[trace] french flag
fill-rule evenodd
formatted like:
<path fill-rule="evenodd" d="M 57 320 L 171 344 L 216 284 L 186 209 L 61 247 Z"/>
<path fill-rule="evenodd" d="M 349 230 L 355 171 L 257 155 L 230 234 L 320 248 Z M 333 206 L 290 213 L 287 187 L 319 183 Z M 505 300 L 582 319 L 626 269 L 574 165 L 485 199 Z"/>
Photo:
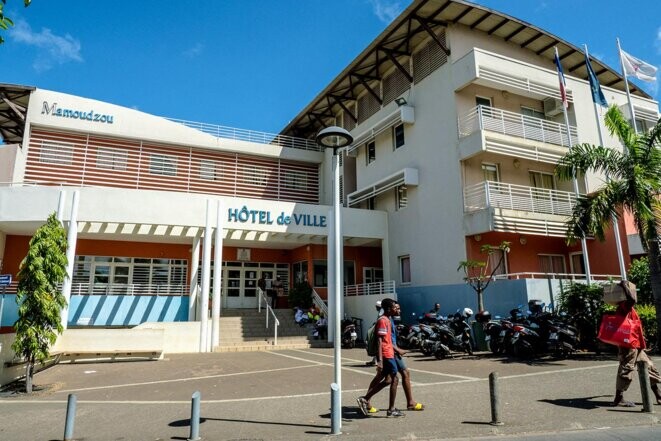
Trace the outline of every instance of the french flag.
<path fill-rule="evenodd" d="M 559 82 L 561 99 L 565 108 L 567 109 L 569 105 L 568 102 L 566 90 L 566 83 L 563 71 L 558 54 L 556 47 L 555 50 L 555 56 L 554 60 L 557 68 Z"/>

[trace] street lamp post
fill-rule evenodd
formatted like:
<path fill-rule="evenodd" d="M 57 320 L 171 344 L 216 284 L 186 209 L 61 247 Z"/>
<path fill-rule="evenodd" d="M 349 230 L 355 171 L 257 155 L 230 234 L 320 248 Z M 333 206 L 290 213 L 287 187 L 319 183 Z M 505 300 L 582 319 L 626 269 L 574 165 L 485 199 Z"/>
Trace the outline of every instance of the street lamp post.
<path fill-rule="evenodd" d="M 341 434 L 341 322 L 342 282 L 342 272 L 343 266 L 341 261 L 343 240 L 341 236 L 340 187 L 339 182 L 340 174 L 339 159 L 340 149 L 349 145 L 353 142 L 353 138 L 347 130 L 336 126 L 332 126 L 322 130 L 317 134 L 316 141 L 320 146 L 333 149 L 333 220 L 333 245 L 334 249 L 332 267 L 329 261 L 329 269 L 333 268 L 334 282 L 334 292 L 332 297 L 334 315 L 333 320 L 334 338 L 334 383 L 331 394 L 336 394 L 335 398 L 331 397 L 331 434 Z"/>

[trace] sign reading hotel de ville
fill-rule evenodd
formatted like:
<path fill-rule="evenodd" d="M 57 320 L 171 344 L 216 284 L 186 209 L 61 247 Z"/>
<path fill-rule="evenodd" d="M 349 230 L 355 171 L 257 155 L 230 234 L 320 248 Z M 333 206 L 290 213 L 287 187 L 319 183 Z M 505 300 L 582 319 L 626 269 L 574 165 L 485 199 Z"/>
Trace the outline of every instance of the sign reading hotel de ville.
<path fill-rule="evenodd" d="M 101 114 L 94 111 L 94 109 L 89 110 L 60 108 L 56 102 L 49 104 L 48 101 L 43 101 L 41 114 L 66 118 L 83 120 L 102 123 L 113 124 L 115 116 L 107 114 Z"/>
<path fill-rule="evenodd" d="M 280 225 L 297 225 L 301 226 L 327 228 L 327 223 L 326 216 L 313 214 L 307 214 L 276 212 L 265 210 L 255 210 L 249 209 L 246 205 L 241 208 L 228 208 L 228 222 L 232 222 L 247 223 L 269 225 L 275 224 Z"/>

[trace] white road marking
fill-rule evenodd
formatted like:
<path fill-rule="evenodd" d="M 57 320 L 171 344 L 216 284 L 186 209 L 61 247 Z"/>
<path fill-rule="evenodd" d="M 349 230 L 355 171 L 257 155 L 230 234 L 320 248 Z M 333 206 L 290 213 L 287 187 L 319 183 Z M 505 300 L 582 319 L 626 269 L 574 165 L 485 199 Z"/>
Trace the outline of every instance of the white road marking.
<path fill-rule="evenodd" d="M 321 362 L 288 355 L 273 351 L 265 351 L 272 355 L 276 355 L 301 361 L 305 361 L 315 363 L 318 365 L 329 366 L 331 367 L 334 366 L 332 363 L 325 363 Z M 342 365 L 342 369 L 348 371 L 365 375 L 374 376 L 374 372 L 368 372 L 350 368 L 345 365 Z"/>
<path fill-rule="evenodd" d="M 152 381 L 148 382 L 129 383 L 113 385 L 82 388 L 55 391 L 55 393 L 66 393 L 93 390 L 113 389 L 115 388 L 139 386 L 166 383 L 192 381 L 204 379 L 218 378 L 245 375 L 266 373 L 311 367 L 315 367 L 321 363 L 311 362 L 316 364 L 309 365 L 295 366 L 283 368 L 279 368 L 264 370 L 241 372 L 194 377 Z"/>
<path fill-rule="evenodd" d="M 480 378 L 476 377 L 472 377 L 436 372 L 414 369 L 409 366 L 408 365 L 409 371 L 414 372 L 427 374 L 439 376 L 445 376 L 449 377 L 462 379 L 467 380 L 479 380 Z M 312 354 L 325 357 L 333 358 L 333 355 L 322 354 L 314 352 L 306 352 L 302 350 L 296 349 L 289 349 L 292 351 L 300 352 L 308 354 Z M 364 360 L 358 360 L 345 357 L 342 357 L 342 361 L 346 360 L 354 362 L 364 362 Z M 417 385 L 426 384 L 427 383 L 422 383 L 416 382 Z"/>

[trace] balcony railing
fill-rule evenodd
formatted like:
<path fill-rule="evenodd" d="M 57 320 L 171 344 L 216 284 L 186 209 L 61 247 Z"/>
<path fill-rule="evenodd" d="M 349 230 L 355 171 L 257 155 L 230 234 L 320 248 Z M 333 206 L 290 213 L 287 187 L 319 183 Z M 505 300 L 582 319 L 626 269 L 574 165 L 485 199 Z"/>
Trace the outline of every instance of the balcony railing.
<path fill-rule="evenodd" d="M 387 281 L 364 284 L 355 285 L 351 285 L 345 286 L 344 296 L 376 295 L 379 294 L 395 294 L 395 282 L 391 280 L 392 281 Z"/>
<path fill-rule="evenodd" d="M 571 215 L 576 199 L 576 195 L 570 192 L 546 189 L 488 181 L 464 187 L 464 212 L 471 212 L 491 207 L 537 213 L 566 216 Z"/>
<path fill-rule="evenodd" d="M 466 137 L 479 130 L 485 130 L 535 141 L 568 147 L 572 144 L 577 142 L 577 132 L 576 127 L 570 125 L 571 143 L 567 136 L 566 125 L 516 113 L 481 105 L 474 108 L 469 112 L 458 119 L 459 137 Z"/>
<path fill-rule="evenodd" d="M 315 141 L 306 139 L 250 130 L 228 127 L 217 125 L 164 117 L 168 120 L 203 132 L 219 138 L 235 140 L 293 148 L 316 151 L 321 151 L 321 147 L 317 145 Z"/>
<path fill-rule="evenodd" d="M 512 273 L 496 275 L 492 278 L 498 280 L 540 279 L 556 279 L 564 281 L 586 281 L 587 277 L 586 274 L 578 273 L 579 274 L 571 273 L 554 273 L 532 272 L 523 272 L 519 273 Z M 617 282 L 622 279 L 622 275 L 602 274 L 591 274 L 590 280 L 594 282 Z"/>

